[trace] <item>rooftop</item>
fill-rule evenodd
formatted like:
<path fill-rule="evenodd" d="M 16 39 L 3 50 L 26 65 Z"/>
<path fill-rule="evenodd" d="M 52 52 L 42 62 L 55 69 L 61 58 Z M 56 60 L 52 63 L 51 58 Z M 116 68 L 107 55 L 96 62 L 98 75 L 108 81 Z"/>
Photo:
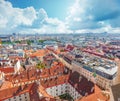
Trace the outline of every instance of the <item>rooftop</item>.
<path fill-rule="evenodd" d="M 99 100 L 102 101 L 100 100 L 104 101 L 108 101 L 109 98 L 105 97 L 107 96 L 103 94 L 101 89 L 96 85 L 95 84 L 95 88 L 94 93 L 91 94 L 87 96 L 85 96 L 81 99 L 77 100 L 78 101 L 97 101 Z"/>
<path fill-rule="evenodd" d="M 83 56 L 82 57 L 76 58 L 73 60 L 79 63 L 79 65 L 87 66 L 88 67 L 92 69 L 95 69 L 110 75 L 114 75 L 117 71 L 118 68 L 115 62 L 111 60 L 101 58 L 93 56 L 94 55 L 87 54 L 83 52 L 79 54 Z"/>
<path fill-rule="evenodd" d="M 14 87 L 0 91 L 0 100 L 2 100 L 15 96 L 23 94 L 27 92 L 29 92 L 33 85 L 34 86 L 36 84 L 30 84 L 28 85 L 21 86 L 17 87 Z"/>
<path fill-rule="evenodd" d="M 113 94 L 114 101 L 120 101 L 117 99 L 120 99 L 120 82 L 119 84 L 111 86 L 112 96 Z"/>
<path fill-rule="evenodd" d="M 68 81 L 69 81 L 70 84 L 74 87 L 75 87 L 76 90 L 83 96 L 91 94 L 94 92 L 94 83 L 93 83 L 87 79 L 83 76 L 81 75 L 77 72 L 75 72 L 71 73 L 71 74 Z"/>
<path fill-rule="evenodd" d="M 10 67 L 8 67 L 4 68 L 0 67 L 0 71 L 5 73 L 6 74 L 10 73 L 14 73 L 14 68 Z"/>

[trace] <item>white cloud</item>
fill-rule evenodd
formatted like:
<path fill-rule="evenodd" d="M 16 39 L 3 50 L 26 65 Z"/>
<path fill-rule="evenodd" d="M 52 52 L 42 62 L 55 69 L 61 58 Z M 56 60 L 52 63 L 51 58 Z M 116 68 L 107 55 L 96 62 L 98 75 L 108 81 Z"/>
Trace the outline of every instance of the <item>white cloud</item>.
<path fill-rule="evenodd" d="M 110 0 L 112 1 L 107 0 L 103 1 L 105 0 L 75 0 L 75 1 L 68 10 L 68 16 L 66 18 L 66 22 L 70 29 L 75 30 L 78 32 L 88 32 L 86 31 L 95 32 L 106 32 L 104 31 L 110 32 L 114 32 L 116 31 L 116 27 L 119 28 L 120 28 L 120 11 L 119 4 L 120 4 L 119 0 Z M 110 29 L 108 26 L 108 25 L 111 27 Z"/>
<path fill-rule="evenodd" d="M 75 30 L 75 33 L 102 33 L 106 32 L 111 33 L 120 33 L 120 27 L 114 28 L 113 29 L 110 25 L 106 25 L 106 26 L 99 28 L 93 29 L 95 30 L 91 29 L 85 29 Z"/>
<path fill-rule="evenodd" d="M 93 20 L 95 18 L 91 15 L 88 15 L 87 19 L 88 17 L 88 20 Z"/>
<path fill-rule="evenodd" d="M 0 32 L 3 33 L 3 32 L 6 33 L 14 33 L 12 32 L 21 33 L 30 33 L 28 34 L 33 33 L 71 33 L 72 31 L 68 29 L 68 28 L 65 23 L 57 18 L 49 18 L 46 11 L 42 8 L 39 9 L 39 11 L 37 11 L 32 7 L 28 7 L 23 9 L 19 8 L 14 8 L 11 3 L 7 1 L 1 0 L 0 3 L 0 18 L 3 20 L 0 20 L 0 22 L 2 25 L 0 27 Z"/>
<path fill-rule="evenodd" d="M 19 9 L 19 8 L 13 9 L 13 14 L 12 15 L 13 18 L 12 18 L 13 19 L 12 22 L 9 20 L 9 22 L 8 23 L 11 24 L 13 28 L 19 26 L 19 25 L 26 25 L 26 26 L 31 26 L 34 20 L 36 19 L 36 13 L 33 7 L 28 7 L 24 9 Z M 8 15 L 9 17 L 10 15 Z M 8 18 L 9 19 L 9 18 Z M 10 19 L 11 19 L 11 18 Z"/>
<path fill-rule="evenodd" d="M 41 34 L 53 34 L 66 33 L 67 34 L 68 33 L 72 33 L 74 32 L 70 30 L 65 28 L 64 26 L 53 27 L 49 25 L 44 25 L 40 28 L 31 28 L 33 29 L 30 28 L 24 29 L 20 31 L 19 32 L 19 33 L 30 34 L 38 33 Z"/>
<path fill-rule="evenodd" d="M 73 16 L 74 15 L 75 17 L 75 15 L 84 13 L 85 11 L 84 6 L 86 5 L 79 5 L 86 2 L 84 1 L 86 0 L 76 0 L 74 4 L 69 8 L 69 10 L 68 14 L 72 15 Z"/>
<path fill-rule="evenodd" d="M 75 21 L 78 22 L 82 21 L 81 20 L 81 19 L 77 17 L 76 17 L 72 19 Z"/>
<path fill-rule="evenodd" d="M 109 32 L 113 32 L 117 33 L 120 32 L 120 25 L 119 23 L 120 19 L 119 14 L 108 19 L 107 20 L 107 16 L 112 13 L 110 12 L 118 10 L 117 13 L 120 10 L 118 6 L 119 6 L 116 2 L 115 0 L 111 0 L 111 2 L 108 0 L 106 0 L 104 3 L 104 0 L 75 0 L 75 1 L 68 9 L 68 14 L 65 19 L 66 20 L 62 21 L 57 18 L 51 18 L 48 16 L 46 11 L 42 8 L 41 8 L 37 11 L 32 7 L 28 7 L 23 9 L 21 8 L 14 8 L 10 2 L 9 1 L 1 0 L 0 1 L 0 33 L 14 33 L 12 32 L 21 33 L 64 33 L 70 33 L 77 32 L 75 33 L 90 32 L 105 32 L 105 31 Z M 108 12 L 109 14 L 105 16 L 104 15 L 103 13 L 107 14 L 105 13 Z M 100 6 L 99 8 L 99 4 L 103 4 Z M 109 6 L 107 6 L 108 4 L 109 2 Z M 117 17 L 117 18 L 114 17 L 118 16 Z"/>
<path fill-rule="evenodd" d="M 75 17 L 82 19 L 82 15 L 86 12 L 86 8 L 88 8 L 89 7 L 87 3 L 87 0 L 75 0 L 74 4 L 69 7 L 68 10 L 68 16 L 65 18 L 68 20 L 70 20 Z"/>
<path fill-rule="evenodd" d="M 45 18 L 45 20 L 48 24 L 55 25 L 59 25 L 63 23 L 62 21 L 58 20 L 58 18 L 47 18 L 49 17 Z"/>
<path fill-rule="evenodd" d="M 73 30 L 83 29 L 87 26 L 91 26 L 89 25 L 87 25 L 86 21 L 89 20 L 90 21 L 94 18 L 91 14 L 87 15 L 86 16 L 86 11 L 87 9 L 91 9 L 90 4 L 88 2 L 90 1 L 86 0 L 75 0 L 74 4 L 70 6 L 72 7 L 69 7 L 68 12 L 68 16 L 66 18 L 66 23 L 69 27 L 70 28 Z"/>
<path fill-rule="evenodd" d="M 1 15 L 0 16 L 0 28 L 5 28 L 7 23 L 7 19 L 5 18 Z"/>
<path fill-rule="evenodd" d="M 41 7 L 37 13 L 37 22 L 40 22 L 41 24 L 46 20 L 44 19 L 48 18 L 47 12 L 42 8 Z"/>
<path fill-rule="evenodd" d="M 66 23 L 62 21 L 57 18 L 52 18 L 48 17 L 47 13 L 42 7 L 37 13 L 38 16 L 37 17 L 36 21 L 34 21 L 38 23 L 39 26 L 40 24 L 40 26 L 33 29 L 29 29 L 32 30 L 29 32 L 36 33 L 42 33 L 40 34 L 48 33 L 46 34 L 53 33 L 57 33 L 55 34 L 60 33 L 71 33 L 73 32 L 69 29 L 68 28 L 66 25 Z M 26 34 L 28 31 L 26 32 L 25 30 Z"/>
<path fill-rule="evenodd" d="M 0 22 L 2 22 L 1 27 L 2 28 L 13 28 L 18 26 L 21 25 L 31 26 L 33 22 L 36 18 L 36 12 L 34 8 L 32 7 L 28 7 L 23 9 L 17 8 L 12 7 L 12 4 L 11 3 L 7 1 L 1 0 L 0 3 L 0 18 L 1 18 Z"/>

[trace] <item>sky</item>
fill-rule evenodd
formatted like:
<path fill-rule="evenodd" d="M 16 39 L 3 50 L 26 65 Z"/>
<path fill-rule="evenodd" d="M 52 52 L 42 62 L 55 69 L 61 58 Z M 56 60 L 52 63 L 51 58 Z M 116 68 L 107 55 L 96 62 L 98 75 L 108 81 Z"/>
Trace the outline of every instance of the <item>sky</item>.
<path fill-rule="evenodd" d="M 0 0 L 0 34 L 10 34 L 14 33 L 29 34 L 36 34 L 34 33 L 43 34 L 47 34 L 66 33 L 90 33 L 88 32 L 99 33 L 105 32 L 112 33 L 120 33 L 120 0 Z"/>

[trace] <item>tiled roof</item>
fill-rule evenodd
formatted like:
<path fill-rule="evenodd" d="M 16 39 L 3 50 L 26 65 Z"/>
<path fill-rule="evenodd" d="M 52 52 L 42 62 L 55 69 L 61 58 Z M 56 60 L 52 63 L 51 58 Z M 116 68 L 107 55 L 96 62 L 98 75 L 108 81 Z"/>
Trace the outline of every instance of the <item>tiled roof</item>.
<path fill-rule="evenodd" d="M 50 68 L 46 68 L 41 70 L 39 69 L 40 70 L 36 69 L 30 69 L 20 72 L 20 74 L 11 75 L 13 74 L 9 75 L 8 74 L 5 78 L 5 80 L 10 81 L 14 84 L 17 84 L 19 82 L 25 82 L 33 80 L 41 79 L 42 78 L 46 78 L 50 76 L 59 75 L 59 74 L 64 72 L 64 67 L 62 63 L 58 63 L 58 64 L 53 66 Z"/>
<path fill-rule="evenodd" d="M 43 56 L 48 53 L 48 51 L 44 49 L 40 49 L 42 50 L 37 50 L 37 51 L 32 53 L 30 56 L 42 57 Z"/>
<path fill-rule="evenodd" d="M 74 47 L 73 45 L 67 45 L 66 50 L 71 51 L 75 48 Z"/>
<path fill-rule="evenodd" d="M 75 87 L 78 92 L 83 96 L 88 95 L 94 92 L 94 82 L 93 84 L 90 80 L 89 82 L 88 79 L 87 79 L 83 76 L 79 74 L 79 73 L 75 71 L 76 72 L 71 73 L 70 77 L 69 78 L 69 83 L 74 87 Z"/>
<path fill-rule="evenodd" d="M 96 84 L 95 87 L 94 93 L 91 94 L 87 96 L 85 96 L 81 99 L 76 101 L 99 101 L 97 100 L 104 101 L 109 101 L 109 100 L 103 93 L 102 95 L 102 91 Z"/>
<path fill-rule="evenodd" d="M 49 100 L 52 101 L 57 101 L 49 95 L 47 93 L 43 92 L 45 87 L 46 88 L 47 88 L 62 84 L 69 82 L 80 94 L 84 96 L 86 92 L 87 93 L 89 94 L 85 97 L 82 97 L 84 98 L 78 101 L 96 101 L 98 100 L 93 100 L 94 98 L 97 99 L 99 98 L 104 100 L 105 99 L 107 98 L 103 96 L 100 92 L 101 92 L 99 88 L 96 86 L 94 87 L 94 84 L 86 79 L 85 77 L 81 76 L 78 72 L 74 72 L 70 74 L 70 77 L 69 75 L 70 71 L 68 74 L 64 74 L 64 68 L 66 67 L 62 67 L 63 65 L 61 64 L 61 67 L 57 66 L 54 67 L 54 66 L 49 69 L 48 68 L 44 69 L 41 72 L 40 70 L 38 71 L 35 69 L 31 69 L 27 74 L 26 71 L 22 72 L 22 74 L 20 75 L 16 75 L 7 76 L 7 80 L 9 81 L 10 79 L 13 83 L 14 82 L 17 80 L 21 80 L 18 82 L 23 82 L 28 80 L 37 79 L 38 75 L 37 77 L 38 74 L 41 79 L 40 78 L 40 82 L 42 89 L 42 92 L 40 87 L 39 90 L 40 91 L 41 91 L 43 95 L 45 95 L 45 97 L 44 97 L 39 101 L 47 101 L 47 98 L 51 99 Z M 18 91 L 19 87 L 13 87 L 15 88 L 10 88 L 6 90 L 2 90 L 0 93 L 1 94 L 0 96 L 3 96 L 1 99 L 7 98 L 11 96 L 15 96 L 10 93 L 10 89 L 13 92 Z M 28 89 L 22 91 L 22 92 L 16 94 L 19 94 L 27 92 L 29 88 L 26 88 Z M 92 93 L 91 90 L 92 88 L 95 88 L 95 92 L 94 89 L 93 89 Z M 1 92 L 3 92 L 4 96 L 2 94 Z M 90 99 L 91 100 L 86 100 L 86 99 Z M 35 100 L 38 101 L 40 100 Z M 106 99 L 105 101 L 107 101 Z"/>
<path fill-rule="evenodd" d="M 8 89 L 12 87 L 12 83 L 8 81 L 4 81 L 2 85 L 0 87 L 0 91 L 6 89 Z"/>
<path fill-rule="evenodd" d="M 34 84 L 30 84 L 28 85 L 27 85 L 16 87 L 11 88 L 0 91 L 0 100 L 4 100 L 12 97 L 15 96 L 23 94 L 27 92 L 29 92 L 29 91 L 32 87 Z"/>
<path fill-rule="evenodd" d="M 119 84 L 113 85 L 111 88 L 112 93 L 113 95 L 114 101 L 120 101 L 117 99 L 120 99 L 120 82 Z"/>
<path fill-rule="evenodd" d="M 40 81 L 41 85 L 45 88 L 53 87 L 54 86 L 63 84 L 68 82 L 69 74 L 68 75 L 56 76 L 55 78 L 55 76 L 52 78 L 44 79 Z"/>
<path fill-rule="evenodd" d="M 40 93 L 41 93 L 44 98 L 46 97 L 49 98 L 53 98 L 53 96 L 49 95 L 46 91 L 44 87 L 41 85 L 40 84 L 38 89 Z"/>
<path fill-rule="evenodd" d="M 6 73 L 4 74 L 10 73 L 14 73 L 14 68 L 11 67 L 3 68 L 1 66 L 0 71 Z"/>

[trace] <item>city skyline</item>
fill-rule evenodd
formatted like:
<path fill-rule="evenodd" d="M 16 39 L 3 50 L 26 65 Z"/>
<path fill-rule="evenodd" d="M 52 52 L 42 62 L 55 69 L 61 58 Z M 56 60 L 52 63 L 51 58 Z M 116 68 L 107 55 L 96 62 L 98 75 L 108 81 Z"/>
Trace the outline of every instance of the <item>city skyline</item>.
<path fill-rule="evenodd" d="M 63 33 L 84 33 L 88 32 L 99 33 L 105 32 L 112 33 L 119 33 L 120 31 L 120 23 L 119 25 L 120 17 L 120 6 L 119 8 L 120 1 L 118 0 L 105 0 L 107 1 L 101 0 L 92 0 L 94 1 L 86 0 L 68 0 L 62 1 L 64 0 L 59 0 L 57 1 L 53 0 L 50 2 L 47 0 L 44 1 L 40 0 L 0 0 L 0 24 L 1 22 L 0 29 L 0 34 L 8 34 L 13 33 L 32 34 L 37 33 L 41 34 L 48 33 L 52 34 Z"/>
<path fill-rule="evenodd" d="M 120 0 L 54 0 L 0 0 L 0 101 L 120 101 L 120 36 Z"/>

